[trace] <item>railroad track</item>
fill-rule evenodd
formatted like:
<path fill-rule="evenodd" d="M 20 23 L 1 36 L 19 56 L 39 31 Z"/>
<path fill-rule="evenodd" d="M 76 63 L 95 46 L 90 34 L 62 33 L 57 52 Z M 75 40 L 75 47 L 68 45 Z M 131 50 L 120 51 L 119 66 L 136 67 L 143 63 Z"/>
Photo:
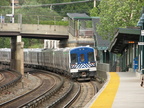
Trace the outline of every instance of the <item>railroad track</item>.
<path fill-rule="evenodd" d="M 64 82 L 64 83 L 61 89 L 59 89 L 59 90 L 56 94 L 55 92 L 55 96 L 54 94 L 50 99 L 49 97 L 49 100 L 44 103 L 43 103 L 36 108 L 62 108 L 61 105 L 61 103 L 67 98 L 65 97 L 69 97 L 68 96 L 72 90 L 73 88 L 73 81 L 70 80 L 64 77 L 63 76 Z"/>
<path fill-rule="evenodd" d="M 2 78 L 0 81 L 0 92 L 9 88 L 12 86 L 13 86 L 18 82 L 20 81 L 21 77 L 21 75 L 16 72 L 13 71 L 13 72 L 9 70 L 1 70 L 1 74 Z"/>
<path fill-rule="evenodd" d="M 4 69 L 2 73 L 1 73 L 3 77 L 3 79 L 0 83 L 0 87 L 10 82 L 11 82 L 17 78 L 17 76 L 13 73 L 9 71 L 5 70 Z"/>
<path fill-rule="evenodd" d="M 77 98 L 70 107 L 71 108 L 83 108 L 91 99 L 95 94 L 95 88 L 91 82 L 81 82 L 83 83 L 78 83 L 80 84 L 80 88 L 81 88 Z"/>
<path fill-rule="evenodd" d="M 54 77 L 54 75 L 45 73 L 37 73 L 40 78 L 41 78 L 42 82 L 40 86 L 30 92 L 16 98 L 8 101 L 1 104 L 0 103 L 0 107 L 12 108 L 13 106 L 13 108 L 20 107 L 24 107 L 39 106 L 37 105 L 41 103 L 50 97 L 62 86 L 63 82 L 61 77 L 57 76 Z"/>
<path fill-rule="evenodd" d="M 54 108 L 83 108 L 91 99 L 95 94 L 96 92 L 97 94 L 98 89 L 96 83 L 96 81 L 92 81 L 90 82 L 84 82 L 78 83 L 80 82 L 74 82 L 71 92 L 69 92 L 69 93 L 63 100 L 53 107 Z M 41 108 L 47 108 L 45 107 L 38 107 Z"/>
<path fill-rule="evenodd" d="M 5 79 L 3 74 L 1 72 L 0 75 L 0 85 L 4 80 Z"/>
<path fill-rule="evenodd" d="M 12 108 L 13 107 L 28 107 L 47 108 L 51 107 L 56 108 L 66 108 L 68 107 L 73 108 L 77 107 L 82 108 L 86 105 L 98 90 L 97 83 L 98 83 L 97 81 L 83 82 L 74 82 L 67 78 L 63 77 L 59 77 L 59 75 L 51 74 L 46 71 L 40 70 L 28 70 L 28 72 L 32 72 L 32 74 L 37 76 L 38 78 L 42 80 L 41 85 L 36 88 L 37 89 L 31 90 L 31 91 L 16 98 L 0 104 L 0 107 Z M 39 73 L 35 72 L 38 71 L 39 71 Z M 35 74 L 36 73 L 38 74 Z M 46 101 L 47 100 L 49 101 Z"/>

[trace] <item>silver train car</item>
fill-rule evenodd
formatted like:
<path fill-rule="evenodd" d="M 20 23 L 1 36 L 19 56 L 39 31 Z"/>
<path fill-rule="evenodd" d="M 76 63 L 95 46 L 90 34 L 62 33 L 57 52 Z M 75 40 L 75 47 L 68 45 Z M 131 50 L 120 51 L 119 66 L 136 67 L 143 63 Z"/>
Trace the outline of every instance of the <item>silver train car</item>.
<path fill-rule="evenodd" d="M 56 72 L 58 72 L 62 74 L 67 75 L 74 79 L 84 78 L 93 78 L 96 76 L 97 66 L 95 51 L 92 47 L 82 46 L 80 47 L 70 48 L 66 48 L 48 49 L 24 49 L 24 65 L 27 67 L 42 68 Z M 8 57 L 6 60 L 8 61 L 9 60 L 10 62 L 10 48 L 9 50 L 7 49 L 6 51 L 9 52 L 9 56 L 4 54 L 5 52 L 5 50 L 0 49 L 0 58 L 0 62 L 4 62 L 2 60 L 4 59 L 3 56 Z"/>
<path fill-rule="evenodd" d="M 1 48 L 0 51 L 0 62 L 3 64 L 9 64 L 10 63 L 11 55 L 11 49 L 7 48 Z"/>

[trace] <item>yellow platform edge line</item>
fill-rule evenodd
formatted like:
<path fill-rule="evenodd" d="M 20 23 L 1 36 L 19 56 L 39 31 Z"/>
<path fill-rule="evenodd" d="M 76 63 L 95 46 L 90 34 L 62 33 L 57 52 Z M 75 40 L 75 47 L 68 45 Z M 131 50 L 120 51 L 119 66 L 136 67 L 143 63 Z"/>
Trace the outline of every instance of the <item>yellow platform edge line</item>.
<path fill-rule="evenodd" d="M 105 88 L 102 92 L 93 103 L 90 107 L 91 108 L 111 108 L 115 97 L 119 86 L 120 80 L 120 79 L 117 73 L 115 72 L 109 72 L 110 76 L 109 82 L 107 84 Z"/>

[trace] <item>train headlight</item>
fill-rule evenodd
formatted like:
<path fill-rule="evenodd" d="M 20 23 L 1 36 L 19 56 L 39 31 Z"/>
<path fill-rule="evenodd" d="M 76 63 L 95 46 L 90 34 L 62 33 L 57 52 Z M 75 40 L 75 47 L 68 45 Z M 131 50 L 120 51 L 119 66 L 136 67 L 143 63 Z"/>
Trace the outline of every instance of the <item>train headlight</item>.
<path fill-rule="evenodd" d="M 90 63 L 91 67 L 95 67 L 96 65 L 96 63 Z"/>
<path fill-rule="evenodd" d="M 76 64 L 71 64 L 71 69 L 76 69 Z"/>

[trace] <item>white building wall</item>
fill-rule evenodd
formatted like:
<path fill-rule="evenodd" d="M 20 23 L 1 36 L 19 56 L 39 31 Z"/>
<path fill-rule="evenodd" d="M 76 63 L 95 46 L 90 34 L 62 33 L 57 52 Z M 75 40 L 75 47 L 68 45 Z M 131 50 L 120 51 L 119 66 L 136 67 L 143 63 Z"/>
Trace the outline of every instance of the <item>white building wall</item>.
<path fill-rule="evenodd" d="M 55 48 L 59 48 L 59 40 L 44 40 L 44 48 L 55 49 Z"/>

